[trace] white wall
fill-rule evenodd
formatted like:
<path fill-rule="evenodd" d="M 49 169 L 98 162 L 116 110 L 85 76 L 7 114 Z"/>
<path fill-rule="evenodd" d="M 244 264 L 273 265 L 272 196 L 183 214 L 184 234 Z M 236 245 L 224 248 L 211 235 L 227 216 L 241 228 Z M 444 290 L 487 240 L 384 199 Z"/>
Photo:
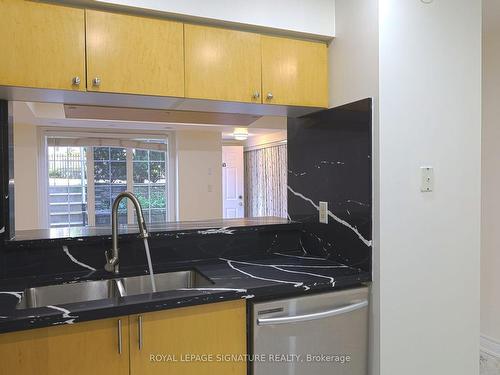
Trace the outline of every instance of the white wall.
<path fill-rule="evenodd" d="M 380 286 L 381 325 L 380 329 L 381 375 L 442 375 L 477 375 L 479 371 L 479 288 L 481 127 L 481 0 L 436 0 L 428 5 L 420 1 L 380 0 Z M 435 168 L 435 190 L 431 193 L 420 193 L 419 167 L 429 165 Z"/>
<path fill-rule="evenodd" d="M 336 0 L 336 22 L 336 37 L 329 46 L 329 103 L 330 107 L 336 106 L 368 97 L 378 97 L 378 0 Z"/>
<path fill-rule="evenodd" d="M 334 6 L 335 0 L 256 0 L 252 1 L 244 0 L 172 0 L 168 1 L 148 0 L 103 0 L 99 1 L 122 6 L 141 8 L 183 16 L 198 17 L 202 19 L 256 26 L 273 29 L 290 31 L 320 36 L 324 39 L 332 38 L 335 32 L 334 17 L 335 10 Z"/>
<path fill-rule="evenodd" d="M 481 334 L 500 343 L 500 238 L 498 234 L 500 226 L 499 216 L 500 208 L 500 108 L 499 104 L 500 92 L 500 2 L 496 0 L 484 0 L 483 55 L 483 122 L 482 145 L 482 228 L 481 261 Z"/>
<path fill-rule="evenodd" d="M 30 124 L 18 123 L 14 120 L 14 168 L 15 190 L 14 198 L 15 208 L 15 230 L 22 230 L 39 229 L 41 221 L 39 216 L 38 203 L 38 191 L 39 187 L 38 178 L 38 139 L 36 126 Z"/>
<path fill-rule="evenodd" d="M 178 220 L 185 221 L 222 218 L 222 140 L 221 133 L 205 131 L 178 131 L 176 135 L 178 201 Z"/>
<path fill-rule="evenodd" d="M 379 69 L 378 0 L 336 0 L 336 22 L 336 37 L 329 46 L 329 106 L 333 107 L 368 97 L 373 97 L 373 212 L 373 279 L 371 291 L 370 352 L 370 374 L 378 374 L 379 364 L 379 251 L 378 229 L 379 221 L 378 189 L 379 185 L 378 170 L 378 109 Z"/>

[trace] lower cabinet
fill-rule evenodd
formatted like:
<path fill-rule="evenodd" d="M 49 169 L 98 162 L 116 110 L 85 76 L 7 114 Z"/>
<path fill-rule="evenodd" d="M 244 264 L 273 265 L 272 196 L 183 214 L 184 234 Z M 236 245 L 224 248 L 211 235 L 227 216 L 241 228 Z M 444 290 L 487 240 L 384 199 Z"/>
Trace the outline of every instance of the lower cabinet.
<path fill-rule="evenodd" d="M 69 374 L 75 375 L 94 374 L 125 375 L 129 373 L 128 317 L 124 317 L 79 323 L 74 325 L 63 325 L 4 334 L 0 334 L 0 374 L 31 375 L 46 375 Z M 121 346 L 119 343 L 120 329 L 121 327 Z"/>
<path fill-rule="evenodd" d="M 190 375 L 246 375 L 246 314 L 245 301 L 231 301 L 181 308 L 129 316 L 10 333 L 0 334 L 0 374 L 33 375 L 79 374 L 136 375 L 163 374 Z"/>
<path fill-rule="evenodd" d="M 210 304 L 155 312 L 137 316 L 130 316 L 130 355 L 131 375 L 169 374 L 184 375 L 246 375 L 246 363 L 243 358 L 246 353 L 246 310 L 244 301 L 230 301 L 220 303 Z"/>

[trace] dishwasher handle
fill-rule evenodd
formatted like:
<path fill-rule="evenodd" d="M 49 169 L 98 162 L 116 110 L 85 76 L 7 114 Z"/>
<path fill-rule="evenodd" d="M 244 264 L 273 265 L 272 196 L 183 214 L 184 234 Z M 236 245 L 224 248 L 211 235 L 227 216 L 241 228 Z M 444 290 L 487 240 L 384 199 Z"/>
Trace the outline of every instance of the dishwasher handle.
<path fill-rule="evenodd" d="M 368 300 L 362 300 L 362 301 L 351 304 L 334 309 L 330 310 L 323 311 L 315 313 L 293 316 L 282 317 L 268 318 L 257 318 L 257 325 L 261 326 L 268 325 L 273 325 L 293 323 L 309 321 L 330 317 L 336 316 L 344 314 L 358 310 L 368 306 Z"/>

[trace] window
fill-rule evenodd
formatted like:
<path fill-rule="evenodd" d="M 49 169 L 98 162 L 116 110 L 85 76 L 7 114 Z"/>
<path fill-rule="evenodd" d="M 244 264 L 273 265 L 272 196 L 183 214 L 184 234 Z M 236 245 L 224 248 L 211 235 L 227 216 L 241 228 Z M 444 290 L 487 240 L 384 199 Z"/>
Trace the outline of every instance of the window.
<path fill-rule="evenodd" d="M 88 217 L 86 195 L 86 155 L 85 148 L 81 147 L 59 147 L 55 146 L 48 149 L 48 182 L 49 180 L 48 202 L 49 222 L 51 227 L 85 226 L 88 222 Z"/>
<path fill-rule="evenodd" d="M 163 222 L 167 214 L 166 207 L 166 198 L 167 194 L 166 185 L 166 152 L 153 151 L 149 150 L 133 149 L 133 191 L 137 196 L 143 208 L 144 215 L 147 222 L 158 223 Z"/>
<path fill-rule="evenodd" d="M 168 221 L 168 182 L 167 177 L 168 163 L 167 140 L 147 139 L 107 139 L 63 137 L 52 137 L 47 137 L 48 184 L 49 192 L 48 209 L 50 227 L 93 226 L 111 226 L 111 209 L 113 201 L 121 191 L 133 191 L 137 196 L 143 208 L 144 216 L 147 223 L 160 223 Z M 131 224 L 136 222 L 135 212 L 131 203 L 124 199 L 120 204 L 118 212 L 118 220 L 120 224 Z"/>

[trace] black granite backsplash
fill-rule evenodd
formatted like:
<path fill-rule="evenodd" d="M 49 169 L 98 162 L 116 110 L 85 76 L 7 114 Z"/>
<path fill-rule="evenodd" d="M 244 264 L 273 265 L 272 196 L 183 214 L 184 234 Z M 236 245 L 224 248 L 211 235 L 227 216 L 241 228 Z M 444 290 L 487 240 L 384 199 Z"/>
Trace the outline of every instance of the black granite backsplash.
<path fill-rule="evenodd" d="M 300 244 L 306 253 L 324 256 L 347 265 L 358 267 L 366 271 L 371 271 L 372 229 L 372 99 L 366 99 L 299 118 L 288 118 L 288 213 L 292 220 L 305 223 Z M 328 224 L 319 223 L 319 201 L 328 202 Z"/>
<path fill-rule="evenodd" d="M 149 243 L 153 264 L 157 264 L 204 260 L 225 257 L 239 257 L 251 254 L 256 256 L 272 253 L 298 250 L 301 223 L 292 223 L 280 218 L 256 218 L 249 221 L 245 219 L 211 223 L 205 223 L 205 227 L 154 232 L 150 232 Z M 0 279 L 20 278 L 25 277 L 58 275 L 87 270 L 91 273 L 95 270 L 102 270 L 105 263 L 105 250 L 111 248 L 111 237 L 107 236 L 43 239 L 27 239 L 23 241 L 6 241 L 0 251 Z M 148 267 L 143 243 L 136 233 L 120 234 L 119 246 L 120 250 L 120 271 L 125 274 L 143 271 Z M 220 228 L 212 224 L 226 224 Z M 228 222 L 234 226 L 226 226 Z"/>

